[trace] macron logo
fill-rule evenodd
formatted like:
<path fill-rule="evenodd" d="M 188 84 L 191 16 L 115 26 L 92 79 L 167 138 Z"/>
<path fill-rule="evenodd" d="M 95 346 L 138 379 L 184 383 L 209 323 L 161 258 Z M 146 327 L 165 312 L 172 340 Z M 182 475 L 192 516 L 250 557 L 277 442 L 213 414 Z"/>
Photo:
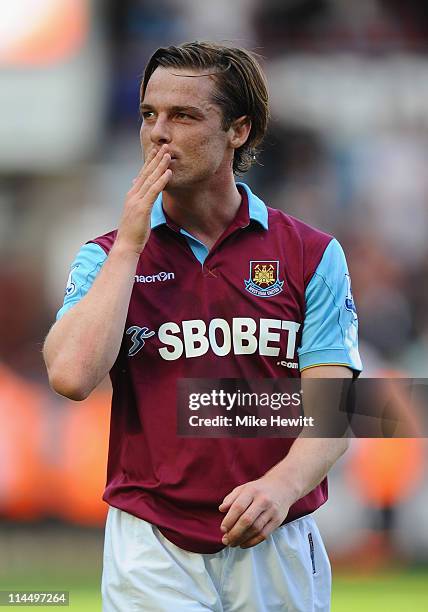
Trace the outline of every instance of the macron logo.
<path fill-rule="evenodd" d="M 175 276 L 173 272 L 165 272 L 163 271 L 153 275 L 135 275 L 135 282 L 140 283 L 153 283 L 159 281 L 163 282 L 168 280 L 175 279 Z"/>

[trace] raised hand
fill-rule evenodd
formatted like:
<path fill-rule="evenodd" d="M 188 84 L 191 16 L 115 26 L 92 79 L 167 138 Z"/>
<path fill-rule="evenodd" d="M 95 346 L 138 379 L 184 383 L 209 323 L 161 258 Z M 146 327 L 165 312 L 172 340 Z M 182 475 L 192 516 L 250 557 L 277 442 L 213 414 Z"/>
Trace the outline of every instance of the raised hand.
<path fill-rule="evenodd" d="M 153 148 L 138 175 L 134 180 L 132 188 L 127 193 L 116 240 L 116 244 L 138 253 L 142 252 L 150 234 L 150 216 L 153 205 L 158 195 L 165 187 L 172 175 L 172 170 L 168 168 L 171 158 L 166 144 L 157 151 Z"/>

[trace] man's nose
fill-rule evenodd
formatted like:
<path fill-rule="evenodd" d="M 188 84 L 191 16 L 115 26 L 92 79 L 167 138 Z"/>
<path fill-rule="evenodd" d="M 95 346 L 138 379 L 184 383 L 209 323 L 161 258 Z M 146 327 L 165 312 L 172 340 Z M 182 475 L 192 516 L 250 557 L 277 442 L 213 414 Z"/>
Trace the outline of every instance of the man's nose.
<path fill-rule="evenodd" d="M 171 142 L 171 133 L 166 119 L 159 116 L 156 121 L 151 130 L 150 135 L 151 141 L 155 144 L 160 144 L 160 145 Z"/>

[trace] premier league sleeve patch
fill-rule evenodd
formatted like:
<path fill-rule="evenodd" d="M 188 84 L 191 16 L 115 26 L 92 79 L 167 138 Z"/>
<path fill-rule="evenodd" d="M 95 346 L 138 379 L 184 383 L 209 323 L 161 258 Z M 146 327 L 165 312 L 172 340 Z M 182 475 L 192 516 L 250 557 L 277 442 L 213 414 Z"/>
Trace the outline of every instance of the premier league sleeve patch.
<path fill-rule="evenodd" d="M 347 285 L 347 292 L 345 300 L 345 308 L 349 311 L 353 313 L 353 317 L 355 321 L 358 318 L 354 301 L 352 293 L 351 282 L 350 275 L 346 272 L 345 277 Z"/>
<path fill-rule="evenodd" d="M 252 294 L 259 297 L 272 297 L 280 293 L 283 289 L 284 281 L 279 279 L 279 261 L 250 261 L 250 274 L 249 279 L 245 280 L 245 289 Z"/>
<path fill-rule="evenodd" d="M 73 278 L 73 274 L 80 264 L 75 264 L 72 268 L 68 277 L 65 292 L 65 297 L 70 297 L 75 293 L 76 289 L 76 283 L 75 283 Z"/>

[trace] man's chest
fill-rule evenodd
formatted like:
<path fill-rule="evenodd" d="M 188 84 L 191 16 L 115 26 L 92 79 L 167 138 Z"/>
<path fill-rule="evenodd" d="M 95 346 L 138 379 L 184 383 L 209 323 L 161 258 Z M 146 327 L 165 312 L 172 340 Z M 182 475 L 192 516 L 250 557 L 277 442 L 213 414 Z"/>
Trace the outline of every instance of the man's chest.
<path fill-rule="evenodd" d="M 264 235 L 257 234 L 235 240 L 230 240 L 220 248 L 211 252 L 202 264 L 186 241 L 177 241 L 164 245 L 154 244 L 144 252 L 137 269 L 125 331 L 130 352 L 136 355 L 145 344 L 144 353 L 165 361 L 203 357 L 226 357 L 257 354 L 262 357 L 291 360 L 296 367 L 296 353 L 304 316 L 304 294 L 302 262 L 276 237 L 266 240 Z"/>

